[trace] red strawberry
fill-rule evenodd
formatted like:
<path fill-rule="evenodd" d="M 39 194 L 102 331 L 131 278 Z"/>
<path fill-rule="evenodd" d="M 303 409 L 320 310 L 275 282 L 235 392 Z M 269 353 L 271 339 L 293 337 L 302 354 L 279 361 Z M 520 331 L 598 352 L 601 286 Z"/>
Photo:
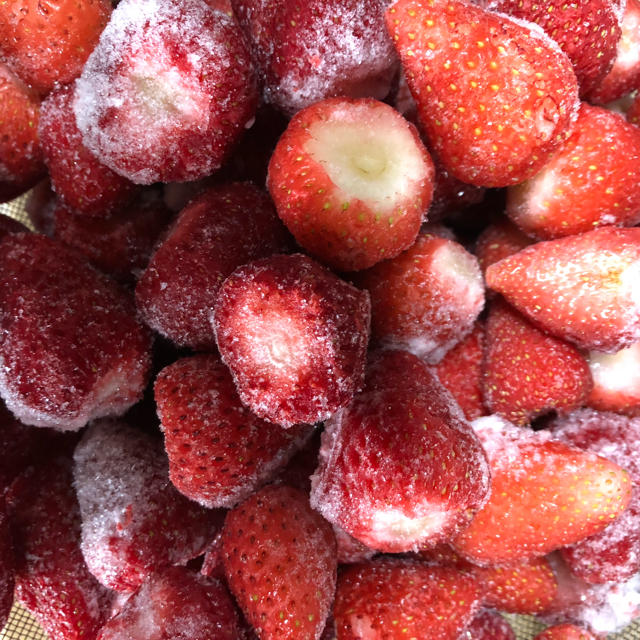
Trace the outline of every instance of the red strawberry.
<path fill-rule="evenodd" d="M 0 60 L 0 203 L 13 199 L 29 189 L 44 175 L 45 171 L 38 136 L 38 123 L 40 102 L 31 90 L 27 87 Z M 0 6 L 0 13 L 7 8 L 9 4 Z"/>
<path fill-rule="evenodd" d="M 495 222 L 488 226 L 478 237 L 475 244 L 475 254 L 479 261 L 482 272 L 485 273 L 489 266 L 507 257 L 516 253 L 530 245 L 533 241 L 506 217 L 501 217 Z"/>
<path fill-rule="evenodd" d="M 161 371 L 156 380 L 154 391 L 169 460 L 171 481 L 184 495 L 208 507 L 231 507 L 247 497 L 258 487 L 271 479 L 311 434 L 312 429 L 304 424 L 287 430 L 258 418 L 241 404 L 229 372 L 216 355 L 202 355 L 179 360 Z"/>
<path fill-rule="evenodd" d="M 594 636 L 591 633 L 584 629 L 571 624 L 563 624 L 550 627 L 548 628 L 534 638 L 534 640 L 596 640 Z"/>
<path fill-rule="evenodd" d="M 64 204 L 80 213 L 101 217 L 105 214 L 124 205 L 134 194 L 134 185 L 102 164 L 83 145 L 81 135 L 76 125 L 75 115 L 73 111 L 74 83 L 53 91 L 42 104 L 39 128 L 40 140 L 53 189 Z"/>
<path fill-rule="evenodd" d="M 601 225 L 632 226 L 640 221 L 640 190 L 636 187 L 640 181 L 640 129 L 626 122 L 622 116 L 601 108 L 582 103 L 572 134 L 564 145 L 535 177 L 509 189 L 506 214 L 528 234 L 545 239 L 567 236 L 587 231 Z"/>
<path fill-rule="evenodd" d="M 603 458 L 551 439 L 546 432 L 532 432 L 516 427 L 497 417 L 476 419 L 474 427 L 488 455 L 492 477 L 490 498 L 483 508 L 476 514 L 469 527 L 454 540 L 454 549 L 478 564 L 502 564 L 543 555 L 554 549 L 573 543 L 601 531 L 624 511 L 631 497 L 631 483 L 627 472 Z"/>
<path fill-rule="evenodd" d="M 545 333 L 533 325 L 517 311 L 501 300 L 496 300 L 491 307 L 487 322 L 483 385 L 484 400 L 491 411 L 519 425 L 525 425 L 534 418 L 552 410 L 566 412 L 583 405 L 593 385 L 588 365 L 581 352 L 572 345 Z"/>
<path fill-rule="evenodd" d="M 378 354 L 369 364 L 365 388 L 347 409 L 342 410 L 326 423 L 319 467 L 312 479 L 311 504 L 328 519 L 371 548 L 388 552 L 415 550 L 445 541 L 468 524 L 473 514 L 486 500 L 489 483 L 487 464 L 480 445 L 455 402 L 425 363 L 407 352 L 390 351 Z"/>
<path fill-rule="evenodd" d="M 122 423 L 111 421 L 96 421 L 85 433 L 74 453 L 74 477 L 82 518 L 82 553 L 92 573 L 109 588 L 126 593 L 135 591 L 153 571 L 166 566 L 185 563 L 203 553 L 210 538 L 214 536 L 220 515 L 212 511 L 207 511 L 182 496 L 169 482 L 167 461 L 159 441 Z"/>
<path fill-rule="evenodd" d="M 456 640 L 479 609 L 481 592 L 479 586 L 473 578 L 452 568 L 432 567 L 416 561 L 382 558 L 365 563 L 350 566 L 341 573 L 338 583 L 334 612 L 338 638 L 342 640 L 402 640 L 414 638 L 424 638 L 427 629 L 429 640 Z"/>
<path fill-rule="evenodd" d="M 335 539 L 330 526 L 309 507 L 307 496 L 295 489 L 283 486 L 274 486 L 263 489 L 228 513 L 222 533 L 223 562 L 228 584 L 248 620 L 252 624 L 261 640 L 317 640 L 324 629 L 335 591 L 337 566 Z"/>
<path fill-rule="evenodd" d="M 172 567 L 154 573 L 124 605 L 120 611 L 103 626 L 97 640 L 175 640 L 182 637 L 191 640 L 238 640 L 239 634 L 237 617 L 232 600 L 227 590 L 221 582 L 194 574 L 181 567 Z"/>
<path fill-rule="evenodd" d="M 87 58 L 96 44 L 111 14 L 111 6 L 109 0 L 56 0 L 45 2 L 37 0 L 13 0 L 0 4 L 0 53 L 21 78 L 42 93 L 50 91 L 55 83 L 66 84 L 79 75 Z"/>
<path fill-rule="evenodd" d="M 448 351 L 470 333 L 474 323 L 484 304 L 484 286 L 477 260 L 457 242 L 428 233 L 421 234 L 410 249 L 394 259 L 385 261 L 358 275 L 357 283 L 370 291 L 372 304 L 372 337 L 377 343 L 390 348 L 405 349 L 432 363 L 439 362 Z"/>
<path fill-rule="evenodd" d="M 213 321 L 219 350 L 223 360 L 231 370 L 241 401 L 258 416 L 286 427 L 302 422 L 313 423 L 326 419 L 342 407 L 348 405 L 363 380 L 366 349 L 369 335 L 370 305 L 368 294 L 353 287 L 302 254 L 275 256 L 250 263 L 235 270 L 223 283 L 216 302 Z"/>
<path fill-rule="evenodd" d="M 473 620 L 457 640 L 515 640 L 516 636 L 511 626 L 504 617 L 495 612 L 487 610 L 483 610 L 473 618 Z"/>
<path fill-rule="evenodd" d="M 317 103 L 296 114 L 276 146 L 270 162 L 267 184 L 281 218 L 303 248 L 319 259 L 340 270 L 353 271 L 369 267 L 381 260 L 394 257 L 412 245 L 432 198 L 434 174 L 433 163 L 414 126 L 387 105 L 372 99 L 333 98 Z"/>
<path fill-rule="evenodd" d="M 606 227 L 582 234 L 535 244 L 489 267 L 486 274 L 487 285 L 505 296 L 511 304 L 552 334 L 575 343 L 581 348 L 615 352 L 640 339 L 640 297 L 637 286 L 640 275 L 640 228 L 624 229 Z"/>
<path fill-rule="evenodd" d="M 418 116 L 439 158 L 447 169 L 462 181 L 481 186 L 504 186 L 520 182 L 535 174 L 567 136 L 578 105 L 577 82 L 569 60 L 549 38 L 539 30 L 501 15 L 492 14 L 461 0 L 397 0 L 387 11 L 387 24 L 400 54 L 409 86 L 418 106 Z"/>
<path fill-rule="evenodd" d="M 84 145 L 105 165 L 136 183 L 147 184 L 159 181 L 188 181 L 207 176 L 219 167 L 235 142 L 254 115 L 257 99 L 254 75 L 241 31 L 232 18 L 208 6 L 205 0 L 123 0 L 118 6 L 76 84 L 74 110 Z"/>

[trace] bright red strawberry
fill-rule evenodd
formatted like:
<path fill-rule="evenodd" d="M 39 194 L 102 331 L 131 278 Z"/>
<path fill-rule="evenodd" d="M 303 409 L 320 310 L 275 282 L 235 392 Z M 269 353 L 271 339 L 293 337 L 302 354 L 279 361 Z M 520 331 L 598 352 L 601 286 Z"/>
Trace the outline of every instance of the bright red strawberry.
<path fill-rule="evenodd" d="M 218 295 L 218 291 L 225 278 L 237 267 L 252 260 L 288 251 L 291 242 L 289 234 L 279 220 L 267 193 L 248 183 L 235 183 L 207 189 L 183 209 L 166 237 L 151 259 L 147 268 L 141 276 L 136 289 L 136 302 L 141 313 L 148 325 L 180 346 L 211 350 L 215 348 L 215 340 L 209 317 Z"/>
<path fill-rule="evenodd" d="M 495 612 L 487 610 L 483 610 L 475 616 L 469 625 L 457 640 L 516 640 L 515 632 L 507 620 L 499 614 Z"/>
<path fill-rule="evenodd" d="M 413 244 L 432 197 L 434 174 L 433 163 L 414 126 L 387 105 L 372 99 L 333 98 L 317 103 L 296 114 L 276 146 L 269 165 L 268 186 L 279 215 L 301 246 L 320 260 L 340 270 L 353 271 L 367 268 L 384 259 L 393 258 Z"/>
<path fill-rule="evenodd" d="M 474 512 L 485 502 L 490 482 L 484 453 L 458 406 L 428 366 L 418 358 L 406 352 L 390 351 L 377 354 L 369 364 L 364 391 L 356 396 L 352 404 L 326 422 L 319 467 L 312 479 L 311 504 L 328 519 L 371 548 L 387 552 L 415 550 L 445 541 L 468 524 Z"/>
<path fill-rule="evenodd" d="M 482 382 L 484 399 L 491 412 L 497 414 L 518 425 L 525 425 L 534 418 L 553 410 L 564 412 L 577 408 L 583 405 L 593 385 L 588 364 L 579 350 L 571 344 L 546 333 L 530 323 L 524 316 L 501 300 L 495 300 L 491 307 L 486 326 L 486 343 Z"/>
<path fill-rule="evenodd" d="M 472 332 L 447 353 L 445 358 L 435 366 L 435 370 L 440 381 L 443 385 L 453 396 L 460 406 L 468 420 L 473 420 L 487 413 L 483 403 L 482 386 L 482 369 L 484 346 L 484 328 L 482 324 L 477 322 Z"/>
<path fill-rule="evenodd" d="M 71 84 L 53 91 L 42 104 L 39 131 L 40 141 L 53 189 L 64 204 L 80 213 L 101 217 L 105 214 L 124 205 L 133 196 L 135 187 L 132 183 L 99 162 L 93 154 L 89 152 L 83 144 L 81 134 L 77 127 L 73 106 L 75 84 Z"/>
<path fill-rule="evenodd" d="M 183 564 L 203 553 L 209 540 L 214 536 L 221 515 L 213 511 L 207 511 L 184 497 L 169 482 L 167 461 L 160 441 L 123 423 L 112 421 L 96 421 L 84 434 L 74 453 L 74 480 L 82 517 L 82 553 L 91 572 L 109 588 L 126 593 L 135 591 L 152 572 L 166 566 Z"/>
<path fill-rule="evenodd" d="M 550 627 L 548 628 L 536 636 L 533 640 L 597 640 L 589 631 L 571 624 L 563 624 Z"/>
<path fill-rule="evenodd" d="M 362 383 L 369 332 L 370 303 L 368 294 L 355 288 L 301 253 L 288 256 L 275 256 L 250 263 L 235 270 L 222 284 L 215 306 L 213 323 L 222 360 L 231 370 L 241 401 L 260 417 L 288 428 L 302 422 L 311 424 L 326 419 L 342 407 L 347 406 Z"/>
<path fill-rule="evenodd" d="M 370 292 L 372 304 L 372 340 L 385 347 L 407 350 L 431 363 L 438 363 L 448 351 L 470 333 L 476 320 L 484 305 L 484 285 L 477 260 L 456 241 L 423 232 L 411 248 L 394 259 L 385 261 L 358 275 L 356 282 Z"/>
<path fill-rule="evenodd" d="M 614 0 L 553 0 L 542 3 L 536 0 L 484 0 L 487 8 L 524 20 L 536 23 L 555 41 L 570 59 L 579 84 L 581 96 L 586 94 L 598 84 L 611 68 L 616 54 L 616 49 L 621 33 L 619 21 L 619 11 Z"/>
<path fill-rule="evenodd" d="M 255 114 L 257 95 L 254 73 L 241 31 L 232 18 L 208 6 L 205 0 L 123 0 L 118 6 L 76 84 L 74 110 L 84 145 L 105 165 L 136 183 L 147 184 L 160 181 L 190 181 L 209 175 L 220 166 L 235 142 Z"/>
<path fill-rule="evenodd" d="M 97 43 L 101 33 L 108 21 L 111 13 L 110 0 L 49 0 L 45 2 L 38 0 L 12 0 L 0 4 L 0 52 L 18 76 L 44 94 L 51 90 L 55 83 L 67 84 L 79 75 L 86 60 Z"/>
<path fill-rule="evenodd" d="M 261 640 L 318 640 L 325 626 L 335 592 L 337 567 L 335 538 L 330 525 L 309 507 L 307 496 L 295 489 L 284 486 L 273 486 L 262 489 L 227 514 L 222 535 L 223 562 L 228 584 L 245 615 L 256 631 Z"/>
<path fill-rule="evenodd" d="M 481 186 L 505 186 L 523 181 L 537 172 L 570 132 L 571 123 L 578 106 L 577 82 L 569 60 L 552 40 L 539 30 L 501 15 L 493 14 L 462 0 L 397 0 L 387 11 L 387 24 L 400 54 L 409 86 L 418 106 L 418 116 L 442 164 L 461 181 Z"/>
<path fill-rule="evenodd" d="M 138 591 L 128 599 L 117 615 L 110 619 L 100 632 L 97 640 L 176 640 L 183 637 L 192 640 L 239 640 L 238 621 L 233 602 L 226 588 L 220 581 L 200 576 L 180 567 L 171 567 L 154 573 L 143 583 Z"/>
<path fill-rule="evenodd" d="M 474 252 L 478 259 L 482 272 L 485 273 L 489 266 L 505 258 L 518 252 L 531 244 L 533 240 L 525 234 L 506 217 L 501 217 L 499 220 L 486 227 L 476 240 Z"/>
<path fill-rule="evenodd" d="M 179 360 L 161 371 L 155 382 L 155 396 L 169 460 L 171 481 L 184 495 L 208 507 L 231 507 L 247 497 L 258 487 L 271 479 L 312 433 L 311 426 L 300 425 L 288 430 L 258 418 L 242 405 L 228 370 L 216 355 L 201 355 Z"/>
<path fill-rule="evenodd" d="M 509 189 L 506 214 L 528 234 L 543 239 L 549 239 L 581 233 L 602 225 L 631 226 L 640 222 L 640 190 L 636 187 L 640 181 L 640 129 L 626 122 L 623 116 L 602 108 L 582 103 L 572 134 L 562 147 L 535 177 Z"/>
<path fill-rule="evenodd" d="M 637 286 L 640 276 L 640 228 L 622 229 L 606 227 L 582 234 L 535 244 L 489 267 L 486 274 L 487 285 L 500 293 L 531 320 L 554 335 L 573 342 L 581 348 L 615 352 L 640 339 L 640 293 Z"/>
<path fill-rule="evenodd" d="M 46 172 L 38 137 L 38 123 L 40 103 L 36 95 L 27 87 L 0 60 L 0 202 L 11 200 L 32 187 Z M 7 5 L 2 5 L 0 11 Z"/>
<path fill-rule="evenodd" d="M 477 419 L 473 424 L 488 456 L 492 475 L 490 498 L 483 508 L 476 514 L 469 527 L 454 540 L 454 548 L 470 560 L 479 564 L 503 564 L 542 555 L 600 532 L 624 511 L 630 501 L 632 484 L 626 471 L 604 458 L 551 439 L 547 432 L 534 432 L 516 427 L 497 417 Z"/>
<path fill-rule="evenodd" d="M 427 629 L 429 640 L 456 640 L 479 609 L 481 592 L 478 583 L 470 576 L 452 568 L 434 567 L 416 561 L 383 558 L 365 563 L 350 566 L 341 573 L 338 583 L 334 612 L 338 639 L 343 640 L 402 640 L 414 638 L 424 638 Z"/>

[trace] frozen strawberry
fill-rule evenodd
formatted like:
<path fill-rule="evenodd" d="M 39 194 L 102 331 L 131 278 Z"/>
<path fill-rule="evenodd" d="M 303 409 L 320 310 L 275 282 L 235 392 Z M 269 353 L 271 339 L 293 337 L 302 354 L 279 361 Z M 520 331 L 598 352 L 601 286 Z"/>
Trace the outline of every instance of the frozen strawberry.
<path fill-rule="evenodd" d="M 585 629 L 569 624 L 564 624 L 551 627 L 548 628 L 534 638 L 534 640 L 596 640 L 594 636 Z"/>
<path fill-rule="evenodd" d="M 142 183 L 196 180 L 218 169 L 244 128 L 254 116 L 257 98 L 254 74 L 241 31 L 232 18 L 209 7 L 204 0 L 124 0 L 118 5 L 76 84 L 74 110 L 84 145 L 104 164 L 133 182 Z"/>
<path fill-rule="evenodd" d="M 83 144 L 81 134 L 77 127 L 73 106 L 75 83 L 53 91 L 42 104 L 39 131 L 41 145 L 53 188 L 62 202 L 70 208 L 87 215 L 100 216 L 123 206 L 132 197 L 135 187 L 132 183 L 99 162 L 93 154 L 89 152 Z"/>
<path fill-rule="evenodd" d="M 491 412 L 497 414 L 518 425 L 525 425 L 538 416 L 553 410 L 566 412 L 583 405 L 593 385 L 588 364 L 579 350 L 571 344 L 546 333 L 530 323 L 524 316 L 501 300 L 495 300 L 489 312 L 486 328 L 486 345 L 482 383 L 484 400 Z"/>
<path fill-rule="evenodd" d="M 633 90 L 640 88 L 640 0 L 627 0 L 624 6 L 621 25 L 621 36 L 618 42 L 615 60 L 612 69 L 598 85 L 588 96 L 589 101 L 599 104 L 606 104 L 623 96 Z"/>
<path fill-rule="evenodd" d="M 0 60 L 0 203 L 13 199 L 33 186 L 46 172 L 38 137 L 38 125 L 40 102 L 35 94 L 26 86 Z M 0 12 L 8 9 L 8 5 L 1 5 Z M 0 33 L 4 25 L 0 25 Z"/>
<path fill-rule="evenodd" d="M 231 370 L 241 401 L 260 417 L 285 427 L 304 422 L 313 423 L 326 419 L 349 402 L 362 383 L 370 320 L 370 304 L 368 295 L 343 281 L 303 254 L 262 259 L 236 269 L 222 285 L 216 303 L 213 322 L 219 350 L 223 360 Z"/>
<path fill-rule="evenodd" d="M 473 420 L 487 413 L 483 403 L 482 388 L 482 369 L 484 346 L 484 326 L 478 322 L 471 333 L 448 352 L 446 356 L 435 368 L 438 378 L 443 385 L 453 396 L 460 406 L 468 420 Z"/>
<path fill-rule="evenodd" d="M 433 194 L 434 165 L 414 126 L 387 105 L 372 99 L 333 98 L 317 103 L 296 114 L 276 146 L 269 165 L 268 186 L 279 215 L 301 246 L 314 256 L 339 270 L 354 271 L 369 267 L 381 260 L 394 257 L 413 244 Z"/>
<path fill-rule="evenodd" d="M 273 486 L 262 489 L 227 514 L 222 535 L 223 563 L 228 584 L 239 605 L 261 640 L 283 640 L 305 638 L 312 640 L 319 638 L 325 626 L 335 592 L 337 567 L 335 539 L 330 525 L 309 507 L 307 496 L 295 489 L 284 486 Z"/>
<path fill-rule="evenodd" d="M 358 283 L 370 292 L 372 304 L 372 339 L 378 344 L 391 348 L 405 349 L 432 363 L 438 363 L 448 351 L 470 333 L 476 320 L 484 305 L 484 286 L 477 260 L 457 242 L 428 233 L 420 234 L 415 244 L 410 249 L 394 259 L 382 262 L 358 276 Z"/>
<path fill-rule="evenodd" d="M 85 565 L 80 548 L 80 515 L 72 481 L 71 463 L 69 459 L 59 458 L 24 473 L 14 486 L 13 507 L 11 514 L 11 524 L 17 559 L 16 599 L 34 615 L 51 640 L 93 640 L 101 626 L 108 618 L 111 606 L 111 595 L 91 574 Z"/>
<path fill-rule="evenodd" d="M 337 558 L 339 564 L 349 564 L 366 561 L 370 559 L 377 554 L 376 550 L 372 549 L 350 535 L 338 526 L 332 525 L 336 539 L 337 547 Z"/>
<path fill-rule="evenodd" d="M 289 115 L 316 102 L 331 96 L 372 97 L 382 99 L 387 95 L 396 69 L 396 56 L 384 24 L 384 4 L 378 0 L 311 0 L 304 5 L 280 0 L 266 4 L 255 0 L 232 0 L 233 10 L 250 44 L 254 61 L 264 83 L 263 92 L 265 101 L 274 105 Z"/>
<path fill-rule="evenodd" d="M 581 348 L 615 352 L 640 339 L 640 298 L 636 285 L 640 277 L 640 228 L 622 229 L 606 227 L 582 234 L 535 244 L 489 267 L 486 274 L 487 285 L 500 293 L 531 320 L 554 335 L 573 342 Z"/>
<path fill-rule="evenodd" d="M 0 5 L 0 54 L 20 77 L 43 94 L 51 90 L 55 83 L 66 84 L 79 75 L 87 58 L 95 46 L 111 14 L 110 0 L 55 0 L 47 2 L 36 0 L 13 0 Z"/>
<path fill-rule="evenodd" d="M 387 24 L 399 52 L 409 86 L 418 106 L 418 116 L 438 157 L 449 172 L 464 182 L 480 186 L 505 186 L 523 181 L 536 173 L 567 136 L 578 105 L 577 82 L 569 59 L 559 50 L 558 45 L 540 30 L 502 15 L 492 14 L 462 0 L 397 0 L 387 11 Z"/>
<path fill-rule="evenodd" d="M 630 500 L 632 484 L 626 471 L 604 458 L 552 439 L 547 432 L 535 432 L 519 428 L 497 417 L 476 419 L 473 425 L 487 453 L 492 475 L 490 499 L 476 515 L 469 527 L 454 540 L 454 549 L 477 564 L 503 564 L 543 555 L 551 551 L 600 532 L 623 512 Z"/>
<path fill-rule="evenodd" d="M 376 355 L 369 364 L 365 388 L 348 407 L 327 421 L 322 443 L 320 464 L 312 480 L 311 504 L 328 519 L 371 548 L 387 552 L 415 550 L 443 542 L 465 527 L 487 498 L 490 481 L 484 452 L 456 403 L 424 362 L 407 352 L 389 351 Z"/>
<path fill-rule="evenodd" d="M 191 640 L 239 640 L 238 621 L 232 600 L 227 590 L 221 582 L 194 574 L 181 567 L 170 567 L 152 574 L 128 600 L 118 614 L 106 623 L 98 636 L 98 640 L 177 640 L 185 637 Z"/>
<path fill-rule="evenodd" d="M 241 404 L 229 371 L 216 355 L 201 355 L 179 360 L 161 371 L 155 382 L 155 396 L 169 460 L 171 481 L 184 495 L 208 507 L 231 507 L 245 499 L 258 487 L 271 479 L 311 434 L 311 428 L 303 424 L 287 430 L 258 418 Z"/>
<path fill-rule="evenodd" d="M 433 567 L 415 561 L 383 558 L 349 567 L 340 575 L 334 607 L 334 616 L 339 640 L 402 640 L 410 638 L 423 638 L 427 629 L 429 640 L 456 640 L 479 609 L 481 592 L 478 583 L 470 576 L 451 568 Z"/>
<path fill-rule="evenodd" d="M 485 0 L 486 7 L 522 20 L 530 21 L 540 26 L 559 46 L 570 59 L 579 84 L 581 96 L 586 94 L 598 84 L 611 68 L 616 54 L 616 49 L 621 33 L 619 21 L 619 11 L 614 0 L 573 0 L 569 2 L 562 0 L 554 0 L 541 3 L 534 0 Z"/>
<path fill-rule="evenodd" d="M 289 250 L 289 236 L 277 216 L 270 200 L 264 192 L 248 183 L 237 183 L 209 189 L 193 200 L 181 213 L 140 278 L 136 291 L 136 302 L 141 313 L 148 325 L 180 346 L 211 350 L 216 346 L 209 319 L 210 313 L 217 299 L 219 287 L 227 276 L 237 267 L 252 260 Z"/>
<path fill-rule="evenodd" d="M 484 274 L 489 266 L 505 258 L 518 252 L 534 242 L 506 217 L 502 217 L 495 222 L 488 226 L 477 238 L 474 250 L 480 264 L 481 269 Z"/>
<path fill-rule="evenodd" d="M 82 517 L 82 551 L 89 569 L 102 583 L 112 589 L 123 592 L 134 592 L 152 572 L 165 566 L 184 564 L 202 553 L 215 532 L 220 515 L 213 511 L 206 511 L 180 494 L 169 482 L 167 461 L 160 441 L 125 424 L 113 421 L 98 421 L 87 430 L 75 451 L 74 479 Z"/>
<path fill-rule="evenodd" d="M 543 239 L 549 239 L 581 233 L 602 225 L 631 226 L 640 222 L 640 191 L 637 187 L 640 177 L 640 129 L 626 122 L 623 116 L 602 108 L 582 103 L 572 134 L 563 146 L 535 177 L 509 189 L 506 214 L 528 234 Z"/>
<path fill-rule="evenodd" d="M 483 610 L 475 616 L 472 621 L 462 634 L 458 638 L 458 640 L 515 640 L 516 636 L 511 626 L 504 617 L 495 612 L 487 610 Z"/>

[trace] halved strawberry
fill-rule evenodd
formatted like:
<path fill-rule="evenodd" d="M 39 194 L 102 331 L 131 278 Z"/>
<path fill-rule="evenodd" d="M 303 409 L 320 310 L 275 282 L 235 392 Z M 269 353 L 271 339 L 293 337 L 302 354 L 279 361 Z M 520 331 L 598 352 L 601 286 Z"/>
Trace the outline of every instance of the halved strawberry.
<path fill-rule="evenodd" d="M 478 259 L 483 275 L 490 265 L 518 252 L 531 244 L 533 240 L 523 232 L 506 217 L 500 217 L 497 221 L 486 227 L 476 240 L 474 252 Z"/>
<path fill-rule="evenodd" d="M 628 123 L 623 116 L 602 108 L 582 103 L 572 134 L 562 147 L 535 177 L 509 189 L 506 214 L 528 234 L 543 239 L 549 239 L 581 233 L 602 225 L 632 226 L 640 222 L 640 191 L 637 187 L 640 177 L 640 129 Z"/>
<path fill-rule="evenodd" d="M 557 625 L 548 628 L 536 636 L 533 640 L 597 640 L 589 631 L 571 624 L 563 624 L 561 625 Z"/>
<path fill-rule="evenodd" d="M 504 186 L 517 183 L 534 175 L 570 132 L 571 124 L 578 106 L 577 81 L 570 62 L 555 43 L 539 29 L 502 15 L 493 14 L 462 0 L 397 0 L 387 11 L 387 24 L 400 54 L 409 86 L 418 106 L 418 116 L 442 164 L 461 181 L 481 186 Z"/>
<path fill-rule="evenodd" d="M 474 617 L 474 618 L 457 640 L 515 640 L 516 636 L 514 630 L 506 619 L 496 612 L 488 610 L 483 610 Z"/>
<path fill-rule="evenodd" d="M 333 98 L 317 103 L 296 114 L 276 146 L 269 165 L 268 186 L 279 215 L 301 246 L 314 256 L 335 268 L 345 271 L 362 270 L 384 259 L 392 258 L 412 245 L 432 198 L 434 174 L 433 163 L 414 126 L 387 105 L 372 99 Z"/>
<path fill-rule="evenodd" d="M 548 433 L 523 430 L 497 417 L 477 419 L 473 424 L 489 458 L 492 477 L 490 498 L 473 519 L 469 527 L 453 540 L 454 549 L 477 564 L 502 564 L 543 555 L 553 550 L 600 532 L 623 512 L 630 500 L 632 486 L 628 473 L 615 464 L 601 457 L 551 439 Z"/>
<path fill-rule="evenodd" d="M 486 274 L 487 285 L 501 294 L 530 319 L 554 335 L 573 342 L 581 348 L 612 352 L 631 345 L 640 338 L 640 293 L 637 286 L 640 276 L 640 228 L 621 229 L 606 227 L 582 234 L 535 244 L 489 267 Z"/>

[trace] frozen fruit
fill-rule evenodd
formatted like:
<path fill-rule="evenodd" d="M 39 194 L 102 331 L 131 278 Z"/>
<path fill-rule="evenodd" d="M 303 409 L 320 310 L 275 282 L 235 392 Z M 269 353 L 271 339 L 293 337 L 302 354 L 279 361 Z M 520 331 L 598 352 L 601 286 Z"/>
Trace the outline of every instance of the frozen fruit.
<path fill-rule="evenodd" d="M 370 306 L 368 294 L 351 286 L 301 253 L 288 256 L 276 256 L 256 261 L 235 270 L 221 286 L 215 308 L 213 323 L 221 356 L 231 371 L 242 402 L 258 416 L 286 427 L 302 422 L 313 423 L 326 419 L 349 402 L 362 383 L 369 332 Z"/>
<path fill-rule="evenodd" d="M 387 105 L 372 99 L 333 98 L 315 104 L 296 114 L 276 146 L 269 165 L 268 186 L 279 214 L 300 245 L 315 257 L 339 270 L 354 271 L 369 267 L 381 260 L 394 257 L 413 244 L 432 197 L 434 174 L 433 163 L 414 126 Z"/>
<path fill-rule="evenodd" d="M 322 517 L 310 508 L 306 495 L 295 489 L 284 486 L 271 486 L 261 490 L 227 514 L 222 535 L 222 546 L 224 570 L 230 588 L 245 615 L 256 631 L 261 640 L 295 640 L 302 638 L 317 640 L 324 629 L 335 591 L 337 566 L 335 538 L 330 526 Z"/>
<path fill-rule="evenodd" d="M 490 482 L 487 463 L 481 446 L 456 403 L 424 362 L 407 352 L 389 351 L 377 354 L 368 365 L 365 387 L 348 408 L 340 411 L 326 423 L 318 469 L 312 479 L 311 504 L 328 519 L 371 548 L 387 552 L 401 552 L 436 545 L 467 526 L 474 513 L 486 501 Z"/>
<path fill-rule="evenodd" d="M 254 74 L 242 34 L 232 18 L 209 7 L 204 0 L 123 0 L 114 11 L 98 45 L 89 58 L 76 85 L 74 111 L 84 144 L 102 163 L 136 183 L 143 183 L 195 180 L 208 175 L 219 167 L 243 129 L 254 116 L 257 98 Z"/>
<path fill-rule="evenodd" d="M 548 628 L 536 636 L 533 640 L 596 640 L 594 636 L 585 629 L 569 624 L 564 624 L 551 627 Z"/>
<path fill-rule="evenodd" d="M 289 235 L 279 220 L 267 194 L 249 183 L 235 183 L 208 189 L 197 197 L 182 210 L 168 234 L 151 259 L 147 268 L 141 276 L 136 289 L 136 302 L 145 321 L 154 329 L 180 346 L 211 350 L 215 348 L 215 338 L 208 318 L 217 298 L 220 285 L 234 269 L 251 260 L 287 251 L 290 245 Z"/>
<path fill-rule="evenodd" d="M 482 272 L 485 273 L 489 266 L 505 258 L 518 252 L 533 243 L 532 239 L 524 233 L 506 217 L 501 217 L 484 229 L 476 239 L 474 250 L 479 262 Z"/>
<path fill-rule="evenodd" d="M 228 370 L 216 355 L 200 355 L 179 360 L 161 371 L 155 382 L 155 396 L 169 460 L 171 481 L 184 495 L 208 507 L 231 507 L 248 497 L 256 488 L 270 480 L 311 435 L 313 429 L 303 424 L 287 430 L 258 418 L 242 405 Z"/>
<path fill-rule="evenodd" d="M 504 15 L 493 14 L 462 0 L 398 0 L 387 9 L 387 24 L 399 52 L 409 86 L 417 104 L 418 116 L 437 155 L 448 171 L 461 180 L 475 185 L 497 187 L 517 183 L 536 174 L 568 134 L 579 103 L 577 81 L 569 59 L 549 37 L 532 24 L 515 21 Z"/>
<path fill-rule="evenodd" d="M 167 461 L 160 441 L 123 423 L 112 421 L 97 421 L 85 432 L 74 453 L 74 478 L 82 519 L 82 553 L 91 572 L 105 585 L 114 590 L 125 592 L 135 591 L 152 572 L 165 566 L 184 564 L 204 551 L 209 540 L 214 536 L 220 515 L 213 511 L 206 511 L 180 494 L 169 481 Z"/>
<path fill-rule="evenodd" d="M 336 539 L 337 547 L 337 557 L 339 564 L 350 564 L 365 561 L 370 559 L 377 554 L 376 550 L 372 549 L 353 537 L 334 523 L 333 528 Z"/>
<path fill-rule="evenodd" d="M 487 610 L 483 610 L 474 617 L 474 618 L 457 640 L 516 640 L 515 632 L 507 620 L 496 612 Z"/>
<path fill-rule="evenodd" d="M 570 341 L 582 348 L 613 352 L 629 346 L 640 338 L 640 296 L 638 290 L 640 275 L 640 228 L 619 228 L 605 227 L 590 232 L 535 244 L 490 266 L 486 274 L 487 285 L 500 293 L 531 320 L 552 334 Z"/>

